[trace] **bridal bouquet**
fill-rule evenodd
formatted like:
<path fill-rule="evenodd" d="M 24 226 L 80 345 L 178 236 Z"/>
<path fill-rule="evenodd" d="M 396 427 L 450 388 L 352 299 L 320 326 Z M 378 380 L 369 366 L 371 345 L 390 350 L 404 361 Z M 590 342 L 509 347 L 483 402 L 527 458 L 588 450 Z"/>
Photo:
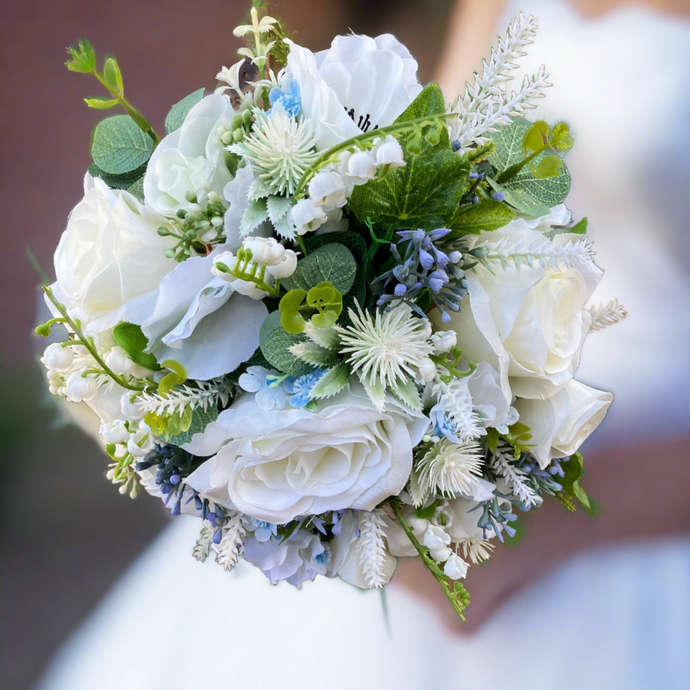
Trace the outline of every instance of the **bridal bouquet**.
<path fill-rule="evenodd" d="M 109 56 L 101 67 L 88 41 L 70 49 L 69 70 L 94 76 L 109 95 L 85 99 L 92 109 L 125 109 L 95 126 L 83 198 L 72 212 L 55 255 L 56 283 L 43 289 L 54 317 L 36 331 L 47 337 L 53 324 L 65 326 L 66 340 L 49 344 L 43 357 L 51 392 L 98 414 L 99 436 L 111 461 L 106 476 L 134 498 L 141 486 L 172 510 L 199 517 L 200 536 L 192 552 L 202 562 L 210 553 L 228 571 L 242 556 L 275 583 L 283 579 L 298 587 L 320 574 L 370 589 L 388 584 L 401 557 L 421 557 L 460 615 L 470 599 L 461 582 L 470 566 L 488 559 L 499 542 L 514 535 L 518 513 L 539 507 L 549 495 L 569 509 L 592 507 L 579 481 L 584 465 L 578 448 L 603 418 L 613 397 L 574 380 L 585 336 L 626 315 L 616 302 L 596 309 L 586 306 L 603 272 L 594 264 L 584 218 L 575 224 L 564 204 L 571 180 L 561 156 L 574 144 L 567 124 L 525 120 L 524 113 L 549 85 L 544 69 L 510 85 L 515 63 L 534 36 L 536 21 L 519 15 L 461 97 L 449 101 L 436 84 L 420 85 L 414 58 L 393 36 L 337 36 L 329 49 L 315 53 L 287 38 L 280 22 L 255 8 L 234 34 L 248 40 L 236 64 L 219 72 L 214 91 L 196 90 L 171 108 L 163 137 L 127 99 L 117 61 Z"/>

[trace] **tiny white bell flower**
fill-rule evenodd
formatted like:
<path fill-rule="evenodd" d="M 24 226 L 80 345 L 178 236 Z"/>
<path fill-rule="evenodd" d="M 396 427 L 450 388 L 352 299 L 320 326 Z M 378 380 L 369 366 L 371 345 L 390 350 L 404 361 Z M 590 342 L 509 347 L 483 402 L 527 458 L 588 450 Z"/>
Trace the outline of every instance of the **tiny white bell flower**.
<path fill-rule="evenodd" d="M 322 171 L 313 177 L 308 186 L 309 195 L 313 203 L 321 206 L 327 211 L 344 206 L 347 202 L 347 187 L 341 176 L 337 173 L 333 171 Z"/>
<path fill-rule="evenodd" d="M 130 375 L 134 368 L 135 364 L 126 354 L 124 350 L 119 346 L 115 346 L 105 355 L 105 364 L 115 373 L 121 375 Z"/>
<path fill-rule="evenodd" d="M 220 270 L 215 266 L 219 263 L 224 264 L 229 269 L 234 269 L 237 263 L 237 257 L 230 251 L 226 251 L 214 257 L 213 265 L 211 271 L 213 275 L 222 279 L 227 282 L 232 282 L 237 279 L 230 274 Z"/>
<path fill-rule="evenodd" d="M 289 277 L 295 272 L 297 265 L 297 255 L 293 250 L 287 249 L 280 263 L 276 265 L 267 267 L 267 272 L 276 279 L 283 279 Z"/>
<path fill-rule="evenodd" d="M 445 562 L 452 554 L 451 550 L 448 546 L 444 546 L 437 549 L 430 549 L 430 555 L 436 562 L 441 563 Z"/>
<path fill-rule="evenodd" d="M 131 392 L 127 392 L 122 396 L 120 405 L 122 412 L 126 419 L 131 420 L 139 420 L 144 417 L 144 413 L 139 404 L 137 402 L 135 397 L 134 401 L 130 400 L 134 396 Z"/>
<path fill-rule="evenodd" d="M 466 575 L 468 570 L 469 564 L 461 558 L 455 554 L 451 554 L 445 563 L 444 568 L 444 572 L 446 576 L 453 580 L 463 579 Z"/>
<path fill-rule="evenodd" d="M 415 515 L 407 519 L 408 524 L 412 530 L 415 535 L 420 535 L 424 534 L 426 530 L 429 525 L 429 521 L 425 519 L 417 518 Z"/>
<path fill-rule="evenodd" d="M 141 424 L 136 432 L 130 436 L 127 442 L 127 449 L 130 454 L 136 457 L 145 457 L 154 448 L 154 442 L 152 434 L 149 427 L 145 424 Z"/>
<path fill-rule="evenodd" d="M 74 353 L 71 347 L 63 347 L 58 343 L 52 343 L 47 347 L 41 360 L 48 370 L 60 372 L 68 372 L 72 365 L 74 360 Z"/>
<path fill-rule="evenodd" d="M 450 535 L 441 527 L 437 525 L 429 525 L 426 530 L 423 537 L 423 544 L 428 548 L 432 550 L 438 550 L 450 544 Z"/>
<path fill-rule="evenodd" d="M 212 228 L 204 232 L 201 236 L 201 240 L 206 243 L 209 243 L 215 240 L 218 236 L 218 229 Z"/>
<path fill-rule="evenodd" d="M 297 234 L 301 236 L 318 228 L 326 222 L 327 216 L 323 208 L 315 204 L 309 199 L 301 199 L 291 210 L 291 219 Z"/>
<path fill-rule="evenodd" d="M 347 173 L 354 182 L 359 185 L 364 184 L 375 178 L 377 170 L 377 161 L 371 153 L 364 151 L 357 151 L 349 157 L 347 164 Z"/>
<path fill-rule="evenodd" d="M 285 249 L 275 238 L 249 237 L 243 241 L 243 247 L 251 251 L 252 255 L 251 261 L 260 265 L 276 265 L 281 262 Z"/>
<path fill-rule="evenodd" d="M 433 380 L 437 372 L 437 368 L 435 363 L 429 358 L 425 357 L 418 362 L 418 368 L 421 379 L 423 383 L 427 383 Z"/>
<path fill-rule="evenodd" d="M 445 353 L 450 352 L 451 348 L 457 346 L 457 332 L 448 330 L 446 331 L 439 331 L 435 333 L 430 337 L 435 353 Z"/>
<path fill-rule="evenodd" d="M 71 374 L 66 383 L 66 397 L 73 402 L 86 402 L 91 400 L 98 394 L 98 385 L 95 377 L 90 375 L 82 376 L 82 372 L 78 371 Z"/>
<path fill-rule="evenodd" d="M 376 162 L 378 166 L 388 165 L 392 168 L 404 167 L 406 164 L 404 160 L 403 150 L 398 141 L 393 137 L 389 135 L 385 140 L 375 147 L 375 152 Z"/>
<path fill-rule="evenodd" d="M 99 430 L 99 436 L 105 444 L 109 443 L 120 444 L 124 443 L 129 437 L 129 432 L 123 420 L 116 420 L 109 423 L 101 423 Z"/>

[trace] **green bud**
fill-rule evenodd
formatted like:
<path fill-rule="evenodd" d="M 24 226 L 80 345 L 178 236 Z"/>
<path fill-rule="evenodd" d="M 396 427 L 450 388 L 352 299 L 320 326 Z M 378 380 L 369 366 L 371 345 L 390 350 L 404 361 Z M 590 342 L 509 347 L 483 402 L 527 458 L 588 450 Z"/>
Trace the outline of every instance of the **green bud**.
<path fill-rule="evenodd" d="M 241 129 L 235 129 L 233 133 L 233 141 L 237 143 L 243 140 L 244 136 L 244 131 Z"/>
<path fill-rule="evenodd" d="M 175 250 L 171 248 L 164 250 L 164 256 L 167 258 L 173 258 L 175 255 Z"/>
<path fill-rule="evenodd" d="M 234 140 L 232 132 L 226 132 L 222 135 L 221 139 L 222 143 L 226 146 L 232 144 Z"/>
<path fill-rule="evenodd" d="M 438 144 L 440 140 L 440 128 L 434 126 L 429 129 L 425 137 L 426 141 L 431 145 L 434 146 Z"/>
<path fill-rule="evenodd" d="M 165 237 L 170 235 L 170 234 L 169 230 L 162 226 L 157 229 L 158 236 Z"/>
<path fill-rule="evenodd" d="M 244 124 L 248 126 L 251 123 L 252 119 L 252 114 L 251 110 L 248 109 L 243 112 L 242 117 Z"/>
<path fill-rule="evenodd" d="M 231 129 L 234 130 L 242 127 L 243 125 L 243 117 L 242 115 L 238 113 L 239 114 L 235 114 L 231 120 Z"/>
<path fill-rule="evenodd" d="M 187 215 L 187 211 L 184 209 L 180 209 L 176 212 L 176 216 L 181 219 L 185 219 L 185 218 Z"/>
<path fill-rule="evenodd" d="M 193 229 L 186 231 L 184 234 L 184 238 L 188 240 L 192 240 L 196 237 L 197 233 L 197 229 Z"/>
<path fill-rule="evenodd" d="M 197 203 L 197 197 L 195 193 L 195 192 L 191 191 L 186 192 L 185 197 L 186 200 L 190 203 Z"/>

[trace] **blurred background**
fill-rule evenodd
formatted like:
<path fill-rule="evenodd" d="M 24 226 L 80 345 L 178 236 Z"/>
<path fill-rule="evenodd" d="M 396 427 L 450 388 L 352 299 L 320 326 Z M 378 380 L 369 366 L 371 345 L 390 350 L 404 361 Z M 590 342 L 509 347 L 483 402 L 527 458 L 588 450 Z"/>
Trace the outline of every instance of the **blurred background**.
<path fill-rule="evenodd" d="M 31 688 L 57 648 L 169 520 L 159 502 L 144 495 L 132 502 L 105 480 L 106 457 L 88 437 L 66 425 L 49 399 L 38 357 L 43 346 L 32 334 L 38 300 L 38 279 L 25 254 L 27 245 L 52 280 L 52 257 L 69 212 L 81 197 L 84 172 L 89 163 L 89 133 L 100 117 L 81 100 L 97 91 L 87 78 L 64 69 L 65 47 L 87 36 L 101 56 L 112 51 L 122 67 L 128 96 L 159 129 L 171 105 L 202 85 L 212 87 L 219 67 L 233 64 L 239 44 L 231 33 L 249 7 L 243 0 L 150 1 L 134 0 L 0 0 L 0 114 L 2 242 L 0 253 L 0 603 L 0 688 Z M 632 315 L 618 339 L 606 341 L 588 356 L 599 359 L 585 370 L 586 382 L 606 389 L 605 371 L 621 359 L 629 363 L 630 378 L 637 378 L 639 386 L 614 404 L 611 423 L 594 452 L 613 461 L 590 465 L 588 487 L 597 498 L 613 487 L 641 502 L 648 476 L 640 469 L 650 443 L 657 468 L 675 464 L 667 479 L 658 480 L 657 501 L 667 500 L 666 510 L 632 515 L 629 506 L 610 506 L 598 526 L 581 514 L 564 517 L 553 506 L 551 522 L 540 512 L 541 528 L 527 519 L 525 544 L 545 550 L 547 526 L 569 519 L 567 537 L 549 546 L 552 564 L 569 550 L 622 537 L 612 525 L 626 524 L 625 540 L 637 540 L 686 533 L 690 527 L 687 493 L 688 433 L 687 351 L 690 298 L 688 287 L 688 224 L 680 210 L 688 182 L 688 52 L 688 2 L 654 2 L 644 9 L 665 16 L 654 43 L 639 44 L 635 55 L 624 40 L 630 29 L 624 21 L 609 23 L 607 17 L 630 3 L 581 1 L 577 3 L 578 19 L 599 38 L 601 76 L 591 84 L 591 62 L 580 83 L 564 66 L 594 45 L 573 39 L 571 55 L 559 48 L 560 34 L 541 33 L 538 60 L 550 66 L 550 50 L 556 58 L 554 110 L 569 104 L 568 79 L 584 92 L 592 88 L 592 102 L 568 116 L 580 127 L 585 146 L 573 152 L 573 203 L 578 218 L 590 211 L 577 206 L 597 202 L 601 221 L 617 222 L 622 205 L 633 204 L 638 189 L 648 189 L 650 205 L 638 214 L 638 222 L 659 232 L 659 221 L 667 230 L 666 251 L 673 256 L 673 318 L 666 340 L 675 339 L 666 363 L 680 365 L 669 390 L 642 372 L 652 357 L 650 338 L 659 337 L 658 325 Z M 493 1 L 457 3 L 452 0 L 276 0 L 273 13 L 286 19 L 298 42 L 315 50 L 326 48 L 337 33 L 394 33 L 418 60 L 421 83 L 437 78 L 455 94 L 486 52 L 502 20 L 521 5 Z M 650 156 L 649 176 L 657 183 L 650 191 L 638 165 L 627 197 L 596 174 L 602 161 L 624 167 L 626 162 L 611 156 L 607 147 L 623 140 L 628 150 Z M 643 75 L 621 85 L 605 60 L 647 62 L 639 50 L 653 52 L 665 36 L 672 61 L 675 45 L 687 44 L 674 69 Z M 640 289 L 633 265 L 659 268 L 655 250 L 629 234 L 630 262 L 613 268 L 612 293 L 628 306 L 625 291 Z M 645 438 L 624 436 L 633 412 L 645 403 L 656 410 L 655 425 Z M 595 235 L 602 264 L 607 269 L 614 253 L 612 239 Z M 623 117 L 609 106 L 636 102 L 638 88 L 640 109 Z M 648 119 L 649 135 L 639 139 L 634 119 Z M 655 117 L 666 110 L 663 99 L 669 97 L 675 120 Z M 488 597 L 475 606 L 490 609 L 500 596 Z M 645 116 L 644 101 L 662 98 Z M 453 34 L 457 38 L 444 48 L 442 37 Z M 504 583 L 499 589 L 502 597 L 512 589 Z M 666 451 L 654 432 L 671 444 Z"/>

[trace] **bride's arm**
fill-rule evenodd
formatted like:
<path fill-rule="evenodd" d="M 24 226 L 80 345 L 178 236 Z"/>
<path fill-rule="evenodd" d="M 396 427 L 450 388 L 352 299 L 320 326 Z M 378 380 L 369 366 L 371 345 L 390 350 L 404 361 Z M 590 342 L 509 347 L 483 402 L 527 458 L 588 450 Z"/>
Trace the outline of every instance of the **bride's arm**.
<path fill-rule="evenodd" d="M 458 94 L 464 91 L 464 84 L 481 65 L 482 59 L 487 56 L 496 34 L 496 29 L 500 16 L 506 5 L 505 0 L 457 0 L 451 18 L 442 53 L 442 57 L 437 70 L 437 81 L 448 98 L 452 99 Z"/>

